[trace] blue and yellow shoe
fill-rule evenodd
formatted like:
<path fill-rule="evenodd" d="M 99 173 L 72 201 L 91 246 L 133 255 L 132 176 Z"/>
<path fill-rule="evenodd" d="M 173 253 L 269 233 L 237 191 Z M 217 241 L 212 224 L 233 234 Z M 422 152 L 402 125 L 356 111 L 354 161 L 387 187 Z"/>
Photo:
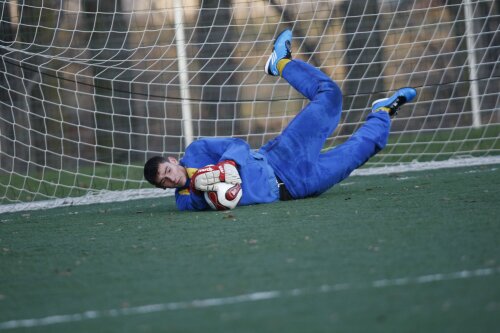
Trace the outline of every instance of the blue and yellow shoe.
<path fill-rule="evenodd" d="M 291 59 L 291 46 L 292 32 L 287 29 L 280 33 L 276 39 L 274 43 L 273 51 L 267 61 L 264 69 L 267 74 L 275 76 L 279 76 L 280 75 L 279 71 L 277 67 L 278 62 L 282 59 Z"/>
<path fill-rule="evenodd" d="M 380 99 L 373 102 L 372 107 L 372 112 L 384 111 L 388 112 L 391 117 L 397 114 L 397 112 L 401 106 L 415 98 L 417 93 L 415 89 L 407 87 L 405 88 L 401 88 L 397 90 L 395 94 L 389 98 Z"/>

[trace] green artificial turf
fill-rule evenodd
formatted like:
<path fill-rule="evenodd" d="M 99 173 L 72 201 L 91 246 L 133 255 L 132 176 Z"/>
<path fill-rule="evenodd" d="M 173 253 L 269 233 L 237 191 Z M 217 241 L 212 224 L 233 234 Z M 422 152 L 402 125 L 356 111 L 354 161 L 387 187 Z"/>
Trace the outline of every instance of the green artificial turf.
<path fill-rule="evenodd" d="M 230 212 L 176 212 L 173 198 L 145 200 L 4 214 L 0 215 L 0 330 L 40 332 L 496 332 L 500 326 L 500 165 L 487 165 L 475 167 L 424 171 L 400 174 L 351 177 L 318 198 L 239 208 Z M 44 318 L 60 318 L 53 323 L 36 320 Z M 251 299 L 266 294 L 268 299 Z"/>

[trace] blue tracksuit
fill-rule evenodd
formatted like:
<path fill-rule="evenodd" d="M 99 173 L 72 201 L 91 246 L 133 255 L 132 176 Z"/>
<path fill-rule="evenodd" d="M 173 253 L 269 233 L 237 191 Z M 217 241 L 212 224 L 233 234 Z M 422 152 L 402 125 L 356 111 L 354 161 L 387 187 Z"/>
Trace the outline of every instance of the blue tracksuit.
<path fill-rule="evenodd" d="M 246 142 L 233 138 L 206 138 L 195 141 L 188 147 L 180 163 L 187 168 L 189 178 L 199 168 L 225 160 L 233 160 L 237 163 L 242 181 L 243 195 L 239 205 L 246 205 L 272 202 L 280 199 L 276 176 L 281 179 L 292 196 L 296 199 L 319 195 L 344 179 L 354 170 L 362 165 L 386 145 L 390 127 L 390 118 L 387 112 L 371 113 L 367 118 L 365 124 L 354 133 L 347 141 L 328 151 L 321 153 L 322 146 L 338 124 L 342 107 L 342 95 L 338 86 L 327 76 L 317 69 L 299 60 L 293 60 L 284 67 L 282 75 L 294 88 L 310 100 L 309 104 L 293 119 L 282 133 L 256 151 L 252 151 Z M 201 194 L 189 193 L 189 180 L 186 188 L 176 189 L 176 203 L 179 210 L 201 210 L 209 208 Z"/>

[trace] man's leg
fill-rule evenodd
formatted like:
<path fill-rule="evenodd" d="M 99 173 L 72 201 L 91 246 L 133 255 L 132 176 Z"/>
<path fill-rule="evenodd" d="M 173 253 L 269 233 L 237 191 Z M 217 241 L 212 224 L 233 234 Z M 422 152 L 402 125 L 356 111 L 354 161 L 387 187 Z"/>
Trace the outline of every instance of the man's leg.
<path fill-rule="evenodd" d="M 307 180 L 308 175 L 313 172 L 323 146 L 326 140 L 332 133 L 339 121 L 342 105 L 342 96 L 339 87 L 327 76 L 308 64 L 297 60 L 293 60 L 287 64 L 283 71 L 283 77 L 295 88 L 311 101 L 288 125 L 280 135 L 263 146 L 259 151 L 267 157 L 277 176 L 284 181 L 288 189 L 294 198 L 304 197 L 309 192 Z"/>
<path fill-rule="evenodd" d="M 272 53 L 265 66 L 265 73 L 276 76 L 280 75 L 288 81 L 290 85 L 310 100 L 309 104 L 293 119 L 279 136 L 269 142 L 260 149 L 261 153 L 265 155 L 276 174 L 286 185 L 293 197 L 298 198 L 309 192 L 307 178 L 315 169 L 322 148 L 326 139 L 333 131 L 339 122 L 342 104 L 342 97 L 340 89 L 327 75 L 310 65 L 298 60 L 291 60 L 291 43 L 292 33 L 288 30 L 284 30 L 276 39 Z"/>
<path fill-rule="evenodd" d="M 310 196 L 319 195 L 346 178 L 356 169 L 363 165 L 369 159 L 385 147 L 389 134 L 391 120 L 388 113 L 383 111 L 369 114 L 365 123 L 345 142 L 332 149 L 320 154 L 314 176 L 311 177 Z"/>
<path fill-rule="evenodd" d="M 310 179 L 311 183 L 309 195 L 318 195 L 322 193 L 349 176 L 351 172 L 363 165 L 369 159 L 385 147 L 389 134 L 391 118 L 395 115 L 399 108 L 407 102 L 411 101 L 416 95 L 416 90 L 412 88 L 401 88 L 394 94 L 391 97 L 375 101 L 372 106 L 372 112 L 367 118 L 365 124 L 352 135 L 347 141 L 328 151 L 320 155 L 315 172 Z"/>
<path fill-rule="evenodd" d="M 276 141 L 291 140 L 293 150 L 305 149 L 312 155 L 319 155 L 327 137 L 331 134 L 338 124 L 342 108 L 342 95 L 339 87 L 326 75 L 312 66 L 299 60 L 293 60 L 287 64 L 282 75 L 295 89 L 309 99 L 310 103 L 295 116 L 279 136 L 264 146 L 264 150 L 271 150 L 267 148 L 275 148 Z"/>

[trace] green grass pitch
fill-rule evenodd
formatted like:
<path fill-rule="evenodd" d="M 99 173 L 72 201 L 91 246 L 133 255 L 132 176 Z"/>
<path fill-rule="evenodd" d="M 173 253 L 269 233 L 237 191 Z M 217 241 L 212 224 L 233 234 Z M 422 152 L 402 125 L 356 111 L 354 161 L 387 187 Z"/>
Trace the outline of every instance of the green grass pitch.
<path fill-rule="evenodd" d="M 72 207 L 0 215 L 0 332 L 31 332 L 497 332 L 500 327 L 500 165 L 481 166 L 385 175 L 351 177 L 318 198 L 239 208 L 230 212 L 176 212 L 173 198 L 141 200 L 119 203 Z"/>

